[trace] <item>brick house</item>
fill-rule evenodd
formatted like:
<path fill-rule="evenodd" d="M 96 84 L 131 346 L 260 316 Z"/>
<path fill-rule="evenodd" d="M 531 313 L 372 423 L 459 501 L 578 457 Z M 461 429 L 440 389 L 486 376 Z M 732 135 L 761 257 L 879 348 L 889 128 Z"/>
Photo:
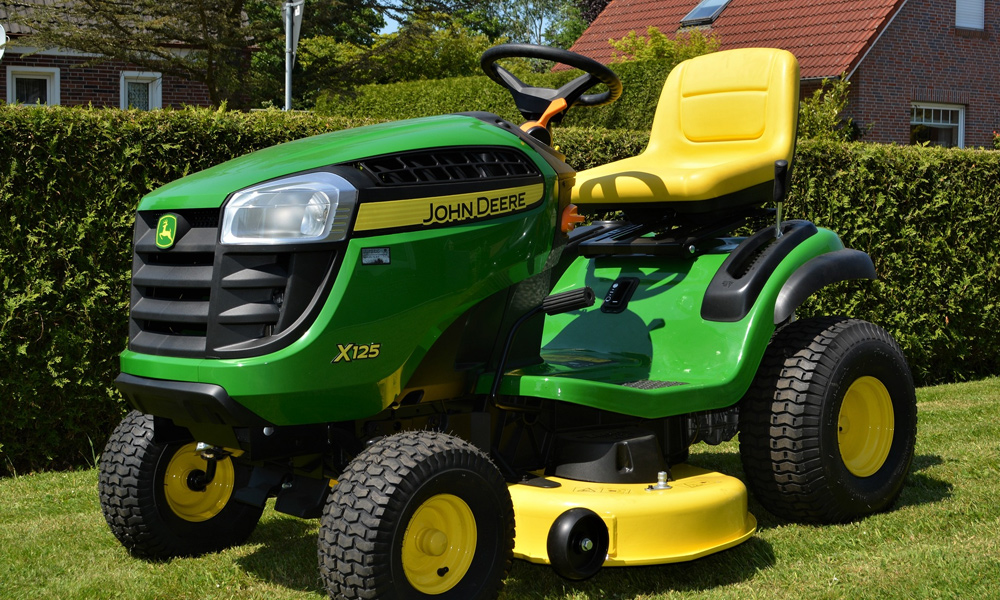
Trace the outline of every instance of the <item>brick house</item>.
<path fill-rule="evenodd" d="M 607 64 L 611 59 L 610 38 L 619 39 L 633 30 L 642 35 L 650 25 L 669 35 L 692 27 L 716 34 L 724 49 L 759 46 L 784 48 L 796 55 L 800 62 L 803 95 L 810 94 L 823 79 L 846 74 L 852 83 L 847 114 L 860 126 L 866 141 L 906 144 L 926 141 L 939 145 L 965 147 L 992 147 L 993 131 L 1000 129 L 1000 42 L 994 37 L 1000 30 L 1000 4 L 983 0 L 612 0 L 571 49 Z"/>
<path fill-rule="evenodd" d="M 0 22 L 9 36 L 0 65 L 0 102 L 58 105 L 92 105 L 98 107 L 153 109 L 157 108 L 189 106 L 210 106 L 209 94 L 205 84 L 170 75 L 147 71 L 119 61 L 107 60 L 94 65 L 84 65 L 95 56 L 67 50 L 41 50 L 20 46 L 17 42 L 30 31 L 11 21 L 14 11 L 23 9 L 0 1 Z M 40 3 L 52 0 L 28 0 Z"/>

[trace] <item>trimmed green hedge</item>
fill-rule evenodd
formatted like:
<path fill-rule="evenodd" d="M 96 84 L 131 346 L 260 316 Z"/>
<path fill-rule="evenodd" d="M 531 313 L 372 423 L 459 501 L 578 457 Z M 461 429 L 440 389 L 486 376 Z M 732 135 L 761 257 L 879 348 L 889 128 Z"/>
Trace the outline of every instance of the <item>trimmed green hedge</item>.
<path fill-rule="evenodd" d="M 808 219 L 839 232 L 846 245 L 867 251 L 874 261 L 879 279 L 873 282 L 839 284 L 814 298 L 801 314 L 845 313 L 878 322 L 893 334 L 904 348 L 917 383 L 926 384 L 979 378 L 1000 373 L 1000 249 L 994 240 L 1000 221 L 1000 178 L 1000 153 L 989 151 L 824 142 L 799 142 L 788 216 Z"/>
<path fill-rule="evenodd" d="M 112 384 L 118 372 L 117 354 L 125 347 L 133 212 L 138 199 L 149 190 L 175 178 L 250 151 L 287 140 L 354 125 L 360 122 L 272 112 L 248 114 L 190 111 L 141 113 L 101 110 L 0 107 L 0 276 L 3 298 L 0 337 L 0 474 L 83 464 L 92 461 L 125 408 Z M 920 384 L 976 378 L 1000 372 L 1000 316 L 996 305 L 1000 292 L 1000 258 L 992 238 L 1000 217 L 996 194 L 1000 153 L 802 141 L 798 146 L 788 218 L 807 218 L 838 231 L 848 245 L 871 253 L 881 280 L 840 285 L 812 300 L 802 313 L 845 313 L 881 323 L 900 340 Z M 575 168 L 585 168 L 637 153 L 647 145 L 648 133 L 565 127 L 556 130 L 557 142 Z"/>
<path fill-rule="evenodd" d="M 126 345 L 132 232 L 136 202 L 143 194 L 169 181 L 251 151 L 296 138 L 350 126 L 353 121 L 274 112 L 247 114 L 204 111 L 146 112 L 0 106 L 0 276 L 3 307 L 0 313 L 0 474 L 82 464 L 102 450 L 110 426 L 119 419 L 124 407 L 112 383 L 118 372 L 117 355 Z"/>
<path fill-rule="evenodd" d="M 375 116 L 389 120 L 394 120 L 466 111 L 472 107 L 497 114 L 515 123 L 523 122 L 509 92 L 484 76 L 402 82 L 393 84 L 360 86 L 349 95 L 322 97 L 314 108 L 318 114 L 357 118 Z M 622 97 L 612 104 L 598 107 L 572 109 L 562 125 L 621 129 L 648 130 L 651 125 L 655 107 L 667 76 L 674 64 L 663 59 L 612 65 L 623 82 L 624 90 Z M 535 74 L 524 78 L 528 84 L 542 87 L 557 88 L 579 74 L 579 70 L 554 73 Z"/>

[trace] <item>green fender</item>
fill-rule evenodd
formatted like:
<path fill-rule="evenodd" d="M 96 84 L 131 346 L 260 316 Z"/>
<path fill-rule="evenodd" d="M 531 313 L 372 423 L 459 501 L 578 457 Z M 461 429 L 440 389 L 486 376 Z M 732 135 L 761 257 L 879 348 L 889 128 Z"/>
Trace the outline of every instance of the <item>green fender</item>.
<path fill-rule="evenodd" d="M 612 256 L 593 259 L 577 258 L 565 271 L 552 293 L 589 286 L 603 299 L 615 281 L 626 276 L 639 282 L 624 311 L 602 312 L 600 300 L 591 308 L 546 318 L 542 353 L 543 363 L 509 372 L 502 383 L 500 393 L 553 399 L 645 418 L 656 418 L 727 407 L 738 402 L 750 386 L 777 323 L 784 319 L 813 287 L 835 276 L 863 272 L 858 268 L 830 269 L 824 261 L 812 262 L 819 257 L 829 256 L 828 263 L 836 265 L 857 260 L 834 232 L 802 222 L 785 222 L 786 238 L 781 244 L 768 242 L 766 229 L 736 246 L 683 259 L 645 256 Z"/>

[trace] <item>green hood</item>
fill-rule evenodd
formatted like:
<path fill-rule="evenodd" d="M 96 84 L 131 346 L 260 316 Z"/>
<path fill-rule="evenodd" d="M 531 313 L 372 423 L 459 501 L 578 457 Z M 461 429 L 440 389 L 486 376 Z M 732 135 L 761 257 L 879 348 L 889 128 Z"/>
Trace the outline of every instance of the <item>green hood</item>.
<path fill-rule="evenodd" d="M 235 191 L 265 181 L 295 173 L 367 157 L 426 148 L 471 145 L 498 145 L 527 148 L 526 144 L 514 135 L 472 117 L 457 115 L 445 115 L 375 125 L 339 131 L 303 139 L 260 150 L 175 181 L 152 192 L 142 199 L 138 210 L 173 210 L 220 207 L 228 195 Z"/>

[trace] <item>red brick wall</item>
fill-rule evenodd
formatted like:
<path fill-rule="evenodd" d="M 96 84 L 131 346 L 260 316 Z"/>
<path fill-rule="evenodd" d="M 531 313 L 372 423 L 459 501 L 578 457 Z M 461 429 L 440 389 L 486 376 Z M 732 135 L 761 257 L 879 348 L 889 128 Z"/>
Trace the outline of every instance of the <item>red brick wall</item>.
<path fill-rule="evenodd" d="M 965 147 L 992 147 L 992 132 L 1000 129 L 1000 46 L 1000 2 L 985 2 L 985 29 L 981 31 L 955 30 L 955 0 L 909 0 L 851 77 L 851 101 L 848 111 L 855 122 L 867 131 L 862 139 L 866 141 L 909 144 L 910 104 L 918 101 L 965 105 Z"/>
<path fill-rule="evenodd" d="M 60 104 L 66 106 L 92 104 L 99 107 L 120 107 L 120 75 L 122 71 L 145 71 L 145 69 L 115 61 L 108 61 L 92 66 L 80 66 L 88 60 L 82 57 L 43 55 L 24 56 L 7 52 L 0 61 L 0 99 L 6 99 L 6 66 L 31 67 L 56 67 L 60 69 Z M 207 107 L 210 103 L 207 89 L 203 84 L 164 74 L 162 82 L 162 104 L 164 108 L 186 105 Z"/>

